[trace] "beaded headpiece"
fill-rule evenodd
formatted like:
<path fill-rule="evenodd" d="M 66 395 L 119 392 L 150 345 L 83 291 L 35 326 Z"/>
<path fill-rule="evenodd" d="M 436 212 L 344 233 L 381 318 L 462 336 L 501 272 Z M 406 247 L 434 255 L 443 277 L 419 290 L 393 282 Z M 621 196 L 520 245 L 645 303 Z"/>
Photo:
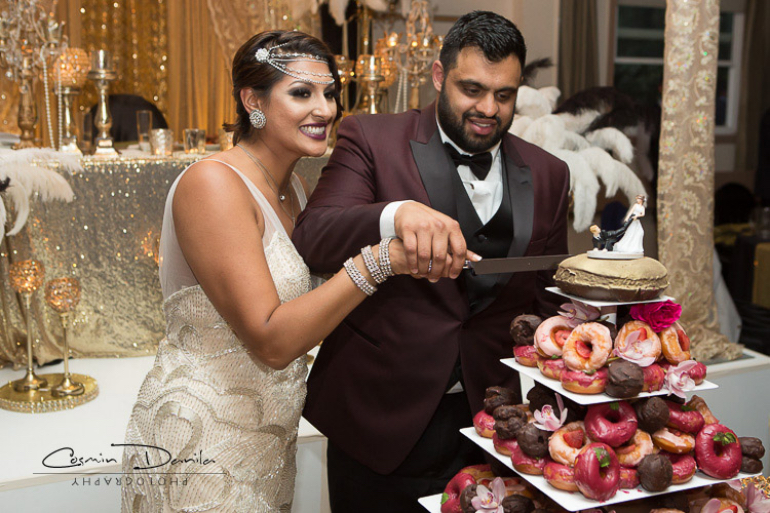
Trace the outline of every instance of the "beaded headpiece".
<path fill-rule="evenodd" d="M 316 55 L 304 53 L 291 53 L 275 52 L 275 50 L 290 43 L 284 43 L 270 48 L 259 48 L 255 54 L 256 60 L 261 63 L 266 63 L 285 74 L 301 80 L 324 85 L 328 85 L 335 82 L 333 73 L 320 73 L 290 68 L 285 63 L 301 61 L 323 62 L 328 64 L 327 60 L 322 57 Z M 306 76 L 319 77 L 328 77 L 328 80 L 324 80 L 309 78 Z"/>

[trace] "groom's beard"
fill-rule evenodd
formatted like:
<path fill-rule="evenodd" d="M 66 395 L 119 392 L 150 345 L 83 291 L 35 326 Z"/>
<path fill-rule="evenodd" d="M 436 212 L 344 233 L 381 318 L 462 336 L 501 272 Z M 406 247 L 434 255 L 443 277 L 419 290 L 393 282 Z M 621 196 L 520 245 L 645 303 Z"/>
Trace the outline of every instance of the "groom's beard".
<path fill-rule="evenodd" d="M 470 110 L 461 114 L 454 111 L 446 93 L 445 85 L 439 93 L 437 104 L 437 114 L 440 125 L 445 134 L 458 146 L 466 152 L 473 154 L 487 151 L 501 141 L 503 137 L 508 131 L 512 124 L 513 116 L 504 123 L 499 116 L 489 117 L 481 114 L 474 110 Z M 496 130 L 491 134 L 484 137 L 474 134 L 465 128 L 466 119 L 471 118 L 487 118 L 494 119 L 496 123 Z"/>

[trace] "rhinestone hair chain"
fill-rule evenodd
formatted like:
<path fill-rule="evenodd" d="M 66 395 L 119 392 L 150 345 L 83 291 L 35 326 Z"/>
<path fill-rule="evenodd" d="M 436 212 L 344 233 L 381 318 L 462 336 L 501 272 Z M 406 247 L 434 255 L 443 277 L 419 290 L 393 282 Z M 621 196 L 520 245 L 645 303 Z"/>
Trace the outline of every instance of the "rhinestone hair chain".
<path fill-rule="evenodd" d="M 256 52 L 255 56 L 257 61 L 261 63 L 266 63 L 285 74 L 301 80 L 324 85 L 328 85 L 335 82 L 333 73 L 318 73 L 286 67 L 286 63 L 292 62 L 303 61 L 323 62 L 327 63 L 326 59 L 316 55 L 304 53 L 277 53 L 275 50 L 289 43 L 285 43 L 268 48 L 259 48 Z M 328 80 L 313 79 L 302 75 L 308 75 L 314 77 L 328 77 Z"/>

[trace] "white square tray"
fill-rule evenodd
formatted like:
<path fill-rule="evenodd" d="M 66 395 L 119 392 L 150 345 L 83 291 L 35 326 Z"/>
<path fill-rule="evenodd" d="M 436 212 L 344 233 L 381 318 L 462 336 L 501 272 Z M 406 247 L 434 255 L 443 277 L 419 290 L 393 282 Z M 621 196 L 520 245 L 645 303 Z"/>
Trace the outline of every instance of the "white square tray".
<path fill-rule="evenodd" d="M 576 511 L 635 500 L 705 486 L 712 485 L 731 480 L 720 480 L 712 478 L 698 471 L 691 480 L 686 483 L 677 485 L 670 485 L 664 492 L 649 492 L 639 487 L 635 489 L 621 489 L 609 500 L 605 502 L 599 502 L 585 497 L 579 492 L 568 492 L 555 488 L 548 483 L 543 476 L 530 475 L 517 472 L 520 476 L 560 505 L 569 511 Z M 491 439 L 481 437 L 476 432 L 474 427 L 461 429 L 460 432 L 514 471 L 511 458 L 497 452 Z M 740 473 L 732 479 L 741 479 L 755 476 L 760 474 L 748 474 Z"/>
<path fill-rule="evenodd" d="M 559 288 L 560 287 L 546 287 L 545 290 L 564 297 L 578 301 L 585 304 L 599 308 L 604 307 L 612 306 L 629 305 L 660 302 L 674 299 L 673 297 L 662 295 L 657 298 L 649 300 L 625 302 L 607 301 L 584 298 L 566 293 Z"/>
<path fill-rule="evenodd" d="M 437 495 L 428 496 L 418 499 L 419 504 L 423 506 L 427 510 L 432 513 L 441 513 L 441 502 L 442 494 L 435 494 Z"/>
<path fill-rule="evenodd" d="M 540 383 L 560 394 L 582 405 L 588 405 L 612 402 L 620 400 L 629 400 L 615 398 L 610 396 L 605 393 L 595 394 L 579 394 L 568 391 L 563 388 L 560 382 L 543 375 L 537 367 L 528 367 L 520 364 L 513 358 L 501 359 L 502 363 Z M 695 387 L 692 392 L 720 388 L 716 384 L 705 379 L 701 384 Z M 640 398 L 667 395 L 668 391 L 664 389 L 656 392 L 643 392 L 636 397 Z"/>

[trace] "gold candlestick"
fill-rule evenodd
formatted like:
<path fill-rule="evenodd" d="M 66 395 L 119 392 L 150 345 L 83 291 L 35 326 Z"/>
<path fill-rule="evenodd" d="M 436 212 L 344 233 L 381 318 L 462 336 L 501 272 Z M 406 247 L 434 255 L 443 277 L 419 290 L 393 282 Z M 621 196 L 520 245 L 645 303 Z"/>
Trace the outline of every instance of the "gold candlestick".
<path fill-rule="evenodd" d="M 79 281 L 75 278 L 67 277 L 49 281 L 46 286 L 45 295 L 48 305 L 59 315 L 63 330 L 64 349 L 63 353 L 64 365 L 64 373 L 62 381 L 50 390 L 54 397 L 72 396 L 84 394 L 85 388 L 83 384 L 72 380 L 69 368 L 69 333 L 71 313 L 79 303 L 81 292 Z"/>
<path fill-rule="evenodd" d="M 44 268 L 42 264 L 34 260 L 19 261 L 11 264 L 9 272 L 12 286 L 16 292 L 22 296 L 27 328 L 27 372 L 24 378 L 13 382 L 14 391 L 21 392 L 38 390 L 47 386 L 47 380 L 36 375 L 33 368 L 33 346 L 31 298 L 33 293 L 42 285 L 44 277 Z"/>
<path fill-rule="evenodd" d="M 96 87 L 99 95 L 98 106 L 96 113 L 95 125 L 98 131 L 95 153 L 96 156 L 117 156 L 117 152 L 113 145 L 113 140 L 109 133 L 112 124 L 112 120 L 108 105 L 108 91 L 109 83 L 117 79 L 117 74 L 111 67 L 112 65 L 109 53 L 104 50 L 97 50 L 92 53 L 91 69 L 88 73 L 88 79 L 95 81 Z"/>

